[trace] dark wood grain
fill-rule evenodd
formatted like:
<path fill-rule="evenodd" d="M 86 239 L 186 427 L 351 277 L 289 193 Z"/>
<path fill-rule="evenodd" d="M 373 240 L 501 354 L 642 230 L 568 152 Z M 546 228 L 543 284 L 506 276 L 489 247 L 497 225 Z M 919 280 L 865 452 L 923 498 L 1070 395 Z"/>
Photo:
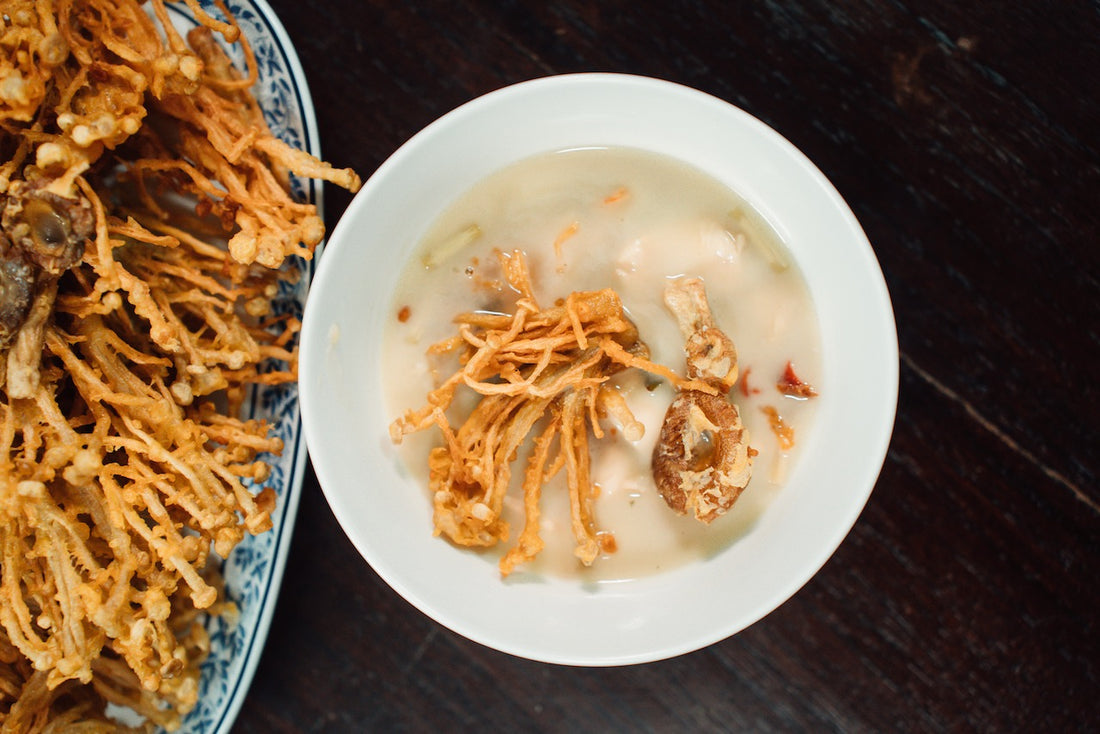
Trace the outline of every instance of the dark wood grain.
<path fill-rule="evenodd" d="M 738 635 L 696 653 L 644 666 L 587 670 L 533 663 L 489 650 L 437 626 L 388 588 L 358 556 L 335 521 L 311 472 L 307 477 L 290 560 L 263 659 L 237 724 L 239 732 L 514 731 L 1083 731 L 1100 729 L 1100 592 L 1100 451 L 1100 336 L 1100 5 L 1087 2 L 958 3 L 945 0 L 863 0 L 768 2 L 425 2 L 413 3 L 271 0 L 299 52 L 313 92 L 326 159 L 368 174 L 413 133 L 453 107 L 506 84 L 549 74 L 592 70 L 632 72 L 681 82 L 728 100 L 768 123 L 805 152 L 831 180 L 859 218 L 879 258 L 894 302 L 902 357 L 898 419 L 886 463 L 865 511 L 845 542 L 817 576 L 777 611 Z M 327 191 L 327 224 L 333 226 L 351 197 Z"/>

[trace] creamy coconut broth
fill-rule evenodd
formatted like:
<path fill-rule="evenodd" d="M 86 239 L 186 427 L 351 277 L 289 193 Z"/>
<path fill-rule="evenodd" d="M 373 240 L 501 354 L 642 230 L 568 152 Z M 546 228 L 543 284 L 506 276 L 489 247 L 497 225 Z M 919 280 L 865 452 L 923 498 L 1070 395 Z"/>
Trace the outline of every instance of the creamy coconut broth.
<path fill-rule="evenodd" d="M 391 418 L 422 405 L 433 382 L 433 365 L 444 377 L 455 368 L 425 357 L 427 346 L 455 334 L 454 315 L 473 310 L 512 312 L 513 292 L 500 290 L 501 277 L 494 250 L 525 250 L 539 303 L 550 304 L 574 291 L 615 288 L 650 349 L 652 359 L 684 374 L 684 340 L 662 298 L 667 279 L 683 276 L 703 277 L 715 321 L 736 344 L 741 376 L 731 393 L 756 452 L 751 483 L 728 514 L 708 525 L 674 514 L 658 494 L 651 476 L 650 461 L 664 415 L 676 392 L 667 382 L 633 369 L 612 377 L 645 430 L 643 439 L 632 443 L 615 430 L 591 444 L 594 480 L 600 488 L 595 513 L 599 529 L 613 533 L 615 549 L 585 569 L 575 558 L 563 471 L 544 488 L 541 519 L 545 550 L 517 573 L 577 574 L 591 581 L 614 581 L 653 573 L 717 552 L 748 531 L 781 486 L 809 432 L 816 401 L 785 396 L 775 387 L 789 360 L 804 381 L 819 385 L 821 364 L 818 324 L 805 284 L 777 237 L 734 192 L 705 174 L 671 159 L 635 150 L 594 148 L 564 151 L 528 159 L 486 178 L 461 197 L 433 223 L 398 283 L 385 338 L 383 375 Z M 427 451 L 441 440 L 433 428 L 406 437 L 398 452 L 406 470 L 423 488 L 428 505 Z M 516 458 L 505 514 L 512 528 L 509 540 L 486 554 L 493 563 L 511 546 L 523 526 L 521 481 L 525 455 Z M 784 452 L 762 409 L 772 405 L 794 431 L 795 447 Z M 468 411 L 477 397 L 469 391 L 451 407 Z"/>

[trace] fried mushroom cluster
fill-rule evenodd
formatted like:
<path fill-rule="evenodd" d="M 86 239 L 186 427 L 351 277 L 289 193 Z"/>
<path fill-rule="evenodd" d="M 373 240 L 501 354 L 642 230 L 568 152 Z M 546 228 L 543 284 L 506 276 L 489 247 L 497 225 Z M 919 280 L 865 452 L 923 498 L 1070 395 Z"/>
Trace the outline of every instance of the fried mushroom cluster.
<path fill-rule="evenodd" d="M 571 529 L 576 542 L 574 556 L 587 567 L 595 561 L 614 536 L 598 529 L 593 511 L 599 489 L 591 478 L 590 432 L 594 439 L 604 438 L 601 416 L 633 440 L 640 439 L 644 426 L 636 420 L 621 393 L 607 382 L 617 373 L 633 367 L 668 380 L 678 389 L 708 394 L 716 391 L 704 381 L 685 378 L 649 359 L 649 351 L 615 290 L 576 291 L 549 308 L 538 305 L 524 252 L 497 253 L 502 272 L 512 291 L 519 295 L 510 314 L 476 311 L 457 315 L 458 335 L 429 347 L 430 355 L 457 355 L 458 369 L 428 394 L 425 406 L 405 413 L 390 425 L 390 437 L 396 444 L 417 431 L 437 426 L 444 443 L 431 451 L 428 460 L 435 532 L 463 547 L 490 547 L 508 539 L 511 530 L 502 513 L 519 447 L 531 437 L 534 446 L 522 480 L 524 525 L 516 544 L 499 560 L 502 577 L 535 559 L 545 546 L 539 530 L 542 489 L 556 473 L 564 471 L 569 499 Z M 455 427 L 446 413 L 460 388 L 468 388 L 478 395 L 476 407 Z"/>
<path fill-rule="evenodd" d="M 209 646 L 199 615 L 233 609 L 221 596 L 214 555 L 226 556 L 245 535 L 269 529 L 275 499 L 264 454 L 282 449 L 264 422 L 239 418 L 251 386 L 295 380 L 297 319 L 272 308 L 280 278 L 294 277 L 293 258 L 308 258 L 325 231 L 316 208 L 291 196 L 291 175 L 319 178 L 356 190 L 360 180 L 350 169 L 338 170 L 280 141 L 267 127 L 251 89 L 258 75 L 251 49 L 225 5 L 185 1 L 198 26 L 183 36 L 171 24 L 165 0 L 0 0 L 0 727 L 5 731 L 114 731 L 120 726 L 106 716 L 107 703 L 131 707 L 151 726 L 174 727 L 197 700 L 199 665 Z M 246 62 L 239 72 L 224 49 L 237 43 Z"/>

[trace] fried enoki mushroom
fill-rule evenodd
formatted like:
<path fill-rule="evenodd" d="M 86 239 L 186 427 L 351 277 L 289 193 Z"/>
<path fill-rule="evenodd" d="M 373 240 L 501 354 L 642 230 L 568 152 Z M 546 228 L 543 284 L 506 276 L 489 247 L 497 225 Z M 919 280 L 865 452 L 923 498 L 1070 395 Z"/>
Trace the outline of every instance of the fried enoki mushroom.
<path fill-rule="evenodd" d="M 104 713 L 107 702 L 132 707 L 152 725 L 174 727 L 197 700 L 200 663 L 210 647 L 199 614 L 225 610 L 214 565 L 246 536 L 270 529 L 275 498 L 266 457 L 283 449 L 264 422 L 239 418 L 252 388 L 295 380 L 297 317 L 276 307 L 281 279 L 297 277 L 288 257 L 308 258 L 324 233 L 316 208 L 296 200 L 290 190 L 290 174 L 324 179 L 356 190 L 359 178 L 289 147 L 270 132 L 250 88 L 257 76 L 251 49 L 223 3 L 212 13 L 186 0 L 199 25 L 184 37 L 173 27 L 163 0 L 0 0 L 0 397 L 0 725 L 3 731 L 118 730 Z M 240 42 L 247 69 L 238 73 L 222 44 Z"/>
<path fill-rule="evenodd" d="M 666 290 L 664 303 L 675 316 L 686 341 L 687 375 L 712 387 L 711 393 L 690 389 L 680 390 L 667 411 L 652 458 L 653 475 L 657 488 L 671 509 L 680 514 L 692 513 L 696 519 L 708 524 L 730 509 L 750 481 L 752 452 L 737 407 L 728 400 L 727 393 L 736 381 L 738 372 L 736 351 L 732 341 L 713 321 L 702 280 L 693 278 L 671 281 Z"/>
<path fill-rule="evenodd" d="M 648 350 L 614 290 L 575 292 L 553 307 L 541 308 L 536 300 L 524 256 L 518 251 L 499 255 L 506 280 L 519 295 L 512 314 L 464 313 L 455 318 L 459 334 L 430 348 L 431 353 L 457 353 L 460 368 L 428 394 L 426 406 L 408 412 L 389 426 L 395 444 L 411 433 L 438 425 L 444 442 L 429 455 L 429 483 L 434 509 L 434 530 L 461 546 L 492 546 L 509 538 L 509 525 L 502 515 L 517 450 L 534 433 L 534 448 L 523 475 L 524 527 L 515 546 L 499 561 L 502 576 L 536 557 L 544 545 L 539 533 L 539 507 L 543 484 L 564 468 L 569 495 L 572 532 L 576 542 L 575 555 L 586 566 L 594 562 L 601 551 L 593 509 L 597 491 L 590 478 L 589 435 L 602 439 L 601 413 L 639 438 L 640 426 L 619 394 L 606 384 L 610 377 L 627 368 L 638 368 L 669 379 L 679 388 L 714 392 L 703 382 L 685 379 L 648 359 Z M 466 387 L 481 395 L 476 406 L 458 427 L 452 426 L 446 414 L 458 389 Z"/>

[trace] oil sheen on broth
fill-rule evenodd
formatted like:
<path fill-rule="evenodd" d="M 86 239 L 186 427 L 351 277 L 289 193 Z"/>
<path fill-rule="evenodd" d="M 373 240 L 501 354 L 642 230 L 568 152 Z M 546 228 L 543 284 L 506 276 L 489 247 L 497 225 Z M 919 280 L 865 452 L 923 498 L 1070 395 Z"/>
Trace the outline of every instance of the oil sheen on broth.
<path fill-rule="evenodd" d="M 455 333 L 454 315 L 473 310 L 510 311 L 514 295 L 493 289 L 501 280 L 494 250 L 525 250 L 539 302 L 548 305 L 574 291 L 614 287 L 650 349 L 652 359 L 684 374 L 683 337 L 662 301 L 667 279 L 683 276 L 703 277 L 716 322 L 732 339 L 738 351 L 741 377 L 729 395 L 739 408 L 756 455 L 751 483 L 728 514 L 706 526 L 690 517 L 676 516 L 657 494 L 649 463 L 665 412 L 676 392 L 668 383 L 631 369 L 613 378 L 646 431 L 642 439 L 632 443 L 615 431 L 592 443 L 593 478 L 600 488 L 595 511 L 599 529 L 613 533 L 616 549 L 585 569 L 574 557 L 563 471 L 543 491 L 541 519 L 545 550 L 517 573 L 572 575 L 603 582 L 635 578 L 716 553 L 747 531 L 783 484 L 791 461 L 808 434 L 816 401 L 783 396 L 775 386 L 789 360 L 803 380 L 817 385 L 820 378 L 820 341 L 816 317 L 803 279 L 772 230 L 727 187 L 700 171 L 663 156 L 626 148 L 584 148 L 542 155 L 519 162 L 484 179 L 454 202 L 430 227 L 398 283 L 385 338 L 383 374 L 391 417 L 421 406 L 434 383 L 426 347 Z M 409 435 L 398 449 L 405 471 L 423 487 L 427 504 L 427 452 L 440 441 L 438 429 Z M 516 485 L 509 493 L 504 514 L 512 528 L 510 540 L 486 553 L 494 563 L 523 529 L 522 494 Z M 794 431 L 795 447 L 783 451 L 762 409 L 772 405 Z M 526 456 L 519 455 L 514 466 L 514 485 L 522 474 Z M 475 398 L 471 393 L 452 407 L 469 411 Z"/>

